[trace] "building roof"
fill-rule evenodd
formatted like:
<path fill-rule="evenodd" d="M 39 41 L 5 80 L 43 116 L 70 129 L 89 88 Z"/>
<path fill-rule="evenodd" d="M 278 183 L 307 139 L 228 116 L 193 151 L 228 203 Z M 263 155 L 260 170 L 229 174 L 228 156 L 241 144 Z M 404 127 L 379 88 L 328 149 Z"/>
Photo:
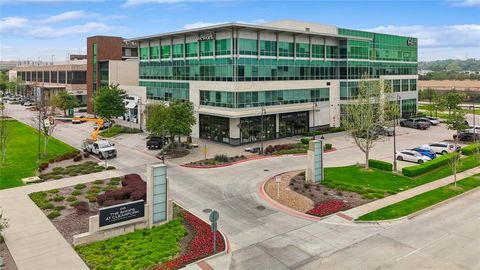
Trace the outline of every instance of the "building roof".
<path fill-rule="evenodd" d="M 311 29 L 318 29 L 318 28 L 305 27 L 302 31 L 298 27 L 292 28 L 278 27 L 281 25 L 288 25 L 288 23 L 306 24 L 308 26 L 322 26 L 326 28 L 337 27 L 333 26 L 323 25 L 290 20 L 286 20 L 265 24 L 257 25 L 242 23 L 238 23 L 234 22 L 214 25 L 192 29 L 189 29 L 172 32 L 169 32 L 161 34 L 151 35 L 133 38 L 126 40 L 133 41 L 137 41 L 147 40 L 155 38 L 162 38 L 178 36 L 194 33 L 198 33 L 208 31 L 226 29 L 238 29 L 263 30 L 276 32 L 281 33 L 293 33 L 306 35 L 311 36 L 320 36 L 341 38 L 345 38 L 363 40 L 371 40 L 370 38 L 360 37 L 356 37 L 340 35 L 332 33 L 324 32 L 316 32 Z M 310 30 L 307 32 L 307 28 Z"/>

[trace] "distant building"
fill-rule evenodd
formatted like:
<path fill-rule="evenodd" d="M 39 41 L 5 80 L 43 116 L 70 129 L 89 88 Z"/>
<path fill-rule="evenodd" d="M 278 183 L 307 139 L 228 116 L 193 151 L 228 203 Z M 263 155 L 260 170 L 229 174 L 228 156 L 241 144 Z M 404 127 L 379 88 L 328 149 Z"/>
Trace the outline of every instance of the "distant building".
<path fill-rule="evenodd" d="M 77 60 L 79 61 L 61 62 L 45 65 L 26 65 L 20 66 L 14 69 L 21 80 L 25 82 L 26 92 L 32 96 L 36 93 L 42 93 L 43 98 L 47 100 L 54 96 L 61 90 L 65 90 L 71 94 L 76 96 L 80 104 L 86 104 L 87 100 L 86 75 L 87 65 L 86 60 Z"/>
<path fill-rule="evenodd" d="M 419 80 L 418 83 L 419 90 L 423 90 L 429 88 L 439 91 L 448 91 L 452 90 L 463 91 L 480 91 L 480 81 L 476 80 Z"/>
<path fill-rule="evenodd" d="M 79 54 L 70 54 L 69 57 L 70 61 L 80 60 L 84 60 L 87 59 L 87 55 Z"/>
<path fill-rule="evenodd" d="M 16 61 L 0 61 L 0 71 L 4 72 L 10 70 L 18 65 L 18 62 Z"/>

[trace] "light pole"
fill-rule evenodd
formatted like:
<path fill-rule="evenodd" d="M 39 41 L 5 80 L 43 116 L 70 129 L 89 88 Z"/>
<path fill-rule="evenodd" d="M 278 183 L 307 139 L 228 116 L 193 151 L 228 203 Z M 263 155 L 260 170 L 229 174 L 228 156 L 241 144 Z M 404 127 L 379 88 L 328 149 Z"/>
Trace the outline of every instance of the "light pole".
<path fill-rule="evenodd" d="M 471 107 L 473 111 L 473 139 L 475 144 L 477 140 L 476 135 L 476 125 L 475 120 L 476 122 L 475 117 L 476 119 L 475 114 L 475 103 L 473 103 L 473 105 Z"/>
<path fill-rule="evenodd" d="M 262 104 L 261 109 L 261 140 L 261 144 L 260 155 L 263 155 L 264 151 L 264 146 L 263 142 L 264 138 L 264 115 L 266 112 Z"/>
<path fill-rule="evenodd" d="M 313 121 L 312 126 L 313 132 L 312 139 L 314 140 L 316 139 L 315 128 L 315 113 L 317 105 L 316 101 L 315 103 L 314 101 L 312 104 L 312 115 Z"/>
<path fill-rule="evenodd" d="M 397 167 L 396 150 L 396 127 L 398 120 L 398 119 L 400 115 L 400 110 L 399 112 L 395 117 L 393 128 L 393 159 L 394 171 L 397 171 Z M 400 101 L 401 103 L 401 98 L 398 94 L 397 97 L 397 102 L 401 107 Z"/>

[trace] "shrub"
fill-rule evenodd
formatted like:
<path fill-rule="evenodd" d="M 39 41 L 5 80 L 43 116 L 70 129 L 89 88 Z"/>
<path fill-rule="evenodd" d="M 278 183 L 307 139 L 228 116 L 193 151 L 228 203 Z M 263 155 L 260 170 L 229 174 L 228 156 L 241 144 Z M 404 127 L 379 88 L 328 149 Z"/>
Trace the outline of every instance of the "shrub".
<path fill-rule="evenodd" d="M 57 205 L 59 206 L 55 206 L 54 210 L 59 211 L 60 211 L 66 208 L 64 205 Z"/>
<path fill-rule="evenodd" d="M 45 163 L 41 163 L 39 166 L 38 171 L 40 171 L 40 172 L 46 169 L 47 167 L 48 169 L 49 163 L 47 162 L 43 162 Z"/>
<path fill-rule="evenodd" d="M 295 149 L 288 149 L 282 150 L 272 153 L 273 155 L 277 155 L 294 154 L 300 154 L 305 153 L 308 151 L 304 148 L 297 148 Z"/>
<path fill-rule="evenodd" d="M 373 199 L 376 197 L 372 194 L 366 193 L 368 194 L 361 195 L 364 197 L 362 198 L 369 199 Z"/>
<path fill-rule="evenodd" d="M 308 214 L 316 216 L 325 216 L 339 211 L 348 207 L 347 206 L 342 200 L 330 200 L 330 201 L 318 203 L 310 210 L 306 213 Z"/>
<path fill-rule="evenodd" d="M 214 160 L 218 162 L 228 162 L 229 160 L 228 156 L 227 156 L 223 154 L 219 155 L 215 155 Z"/>
<path fill-rule="evenodd" d="M 71 195 L 76 196 L 77 196 L 82 194 L 81 190 L 74 190 L 71 194 Z"/>
<path fill-rule="evenodd" d="M 60 216 L 61 215 L 59 211 L 54 210 L 54 211 L 51 212 L 46 216 L 50 219 L 55 219 L 55 218 Z"/>
<path fill-rule="evenodd" d="M 58 189 L 57 189 L 51 189 L 53 190 L 48 190 L 47 193 L 55 194 L 60 192 L 59 191 Z"/>
<path fill-rule="evenodd" d="M 108 166 L 107 165 L 106 170 L 113 170 L 116 168 L 113 166 Z"/>
<path fill-rule="evenodd" d="M 460 153 L 454 152 L 444 155 L 443 155 L 425 163 L 413 166 L 408 167 L 404 167 L 402 170 L 402 174 L 406 176 L 411 177 L 423 174 L 430 171 L 448 164 L 449 160 L 454 156 L 452 155 L 457 155 Z"/>
<path fill-rule="evenodd" d="M 83 157 L 85 158 L 89 158 L 90 154 L 91 153 L 86 152 L 83 152 Z"/>
<path fill-rule="evenodd" d="M 80 190 L 85 188 L 87 186 L 84 184 L 78 184 L 74 186 L 75 189 Z"/>
<path fill-rule="evenodd" d="M 74 157 L 73 160 L 74 162 L 78 162 L 78 161 L 82 160 L 82 155 L 78 155 Z"/>
<path fill-rule="evenodd" d="M 472 144 L 465 147 L 463 147 L 461 151 L 463 155 L 471 155 L 475 153 L 479 148 L 480 150 L 480 143 L 476 143 L 478 144 Z"/>
<path fill-rule="evenodd" d="M 328 143 L 327 142 L 324 146 L 324 150 L 331 150 L 332 148 L 332 144 Z"/>
<path fill-rule="evenodd" d="M 75 201 L 78 199 L 74 196 L 70 196 L 66 198 L 66 201 L 71 202 Z"/>
<path fill-rule="evenodd" d="M 54 207 L 55 206 L 51 203 L 48 202 L 43 204 L 39 207 L 44 210 L 47 209 L 53 209 Z"/>
<path fill-rule="evenodd" d="M 89 210 L 89 203 L 85 201 L 80 201 L 73 207 L 75 207 L 77 214 L 84 214 L 88 212 Z"/>
<path fill-rule="evenodd" d="M 61 175 L 52 175 L 51 178 L 56 180 L 61 179 L 64 177 Z"/>
<path fill-rule="evenodd" d="M 104 201 L 102 205 L 105 207 L 116 205 L 122 203 L 123 203 L 123 201 L 111 200 L 106 200 L 108 201 Z"/>
<path fill-rule="evenodd" d="M 97 197 L 96 194 L 90 194 L 86 196 L 86 200 L 87 198 L 90 203 L 96 202 Z"/>
<path fill-rule="evenodd" d="M 71 202 L 68 204 L 72 207 L 76 207 L 74 206 L 78 205 L 79 201 L 76 200 Z"/>
<path fill-rule="evenodd" d="M 378 169 L 385 171 L 392 171 L 393 167 L 392 163 L 387 162 L 378 160 L 370 159 L 368 161 L 369 168 L 370 167 Z"/>
<path fill-rule="evenodd" d="M 301 143 L 305 145 L 308 144 L 311 139 L 312 138 L 301 138 Z"/>
<path fill-rule="evenodd" d="M 53 200 L 57 202 L 62 201 L 66 198 L 65 197 L 61 195 L 58 195 L 54 197 Z"/>
<path fill-rule="evenodd" d="M 270 154 L 274 152 L 275 151 L 275 147 L 271 145 L 270 145 L 264 150 L 265 154 Z"/>

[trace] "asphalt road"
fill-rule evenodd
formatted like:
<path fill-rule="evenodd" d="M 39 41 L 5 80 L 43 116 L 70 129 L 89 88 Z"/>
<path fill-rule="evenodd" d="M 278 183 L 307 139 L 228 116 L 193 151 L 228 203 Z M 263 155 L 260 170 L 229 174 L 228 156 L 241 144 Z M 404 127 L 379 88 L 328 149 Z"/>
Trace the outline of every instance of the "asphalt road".
<path fill-rule="evenodd" d="M 480 269 L 480 192 L 475 192 L 464 198 L 403 223 L 389 226 L 355 224 L 337 216 L 333 216 L 318 222 L 304 220 L 276 210 L 261 200 L 257 192 L 258 186 L 263 180 L 282 172 L 304 168 L 306 157 L 281 157 L 248 162 L 229 167 L 213 169 L 188 169 L 169 163 L 168 172 L 173 198 L 193 213 L 205 217 L 204 209 L 214 209 L 220 212 L 219 228 L 229 237 L 232 249 L 231 269 L 429 269 Z M 145 175 L 145 164 L 158 162 L 151 152 L 144 151 L 142 137 L 128 136 L 115 141 L 118 152 L 118 158 L 107 161 L 123 171 Z M 325 163 L 329 166 L 345 165 L 364 161 L 360 151 L 341 135 L 327 135 L 327 141 L 334 143 L 338 150 L 325 155 Z M 434 127 L 427 132 L 401 128 L 397 142 L 400 148 L 405 148 L 451 137 L 451 132 L 441 127 Z M 75 125 L 61 123 L 53 135 L 77 148 L 91 130 L 90 124 Z M 391 140 L 377 143 L 371 156 L 380 159 L 391 159 Z M 30 122 L 32 117 L 21 107 L 8 106 L 10 114 L 23 121 Z"/>

